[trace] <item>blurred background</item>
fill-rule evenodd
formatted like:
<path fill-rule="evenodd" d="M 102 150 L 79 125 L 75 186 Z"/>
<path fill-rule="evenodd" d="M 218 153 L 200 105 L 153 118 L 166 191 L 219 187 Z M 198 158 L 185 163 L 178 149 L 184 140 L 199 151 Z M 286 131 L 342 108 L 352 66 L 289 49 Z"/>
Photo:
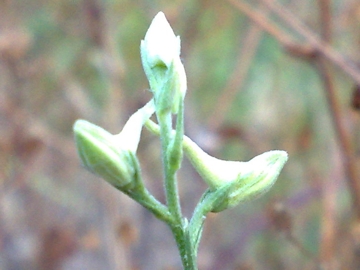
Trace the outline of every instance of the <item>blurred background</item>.
<path fill-rule="evenodd" d="M 272 190 L 259 199 L 220 213 L 208 215 L 199 252 L 199 269 L 360 269 L 360 181 L 359 172 L 360 128 L 359 124 L 360 92 L 360 2 L 356 0 L 282 0 L 177 0 L 173 1 L 157 0 L 60 0 L 42 1 L 0 0 L 0 270 L 44 269 L 79 270 L 181 269 L 181 262 L 169 229 L 140 206 L 82 168 L 73 142 L 72 125 L 76 119 L 82 118 L 101 126 L 113 133 L 119 132 L 130 115 L 151 98 L 141 64 L 139 46 L 153 17 L 161 10 L 165 13 L 175 32 L 182 40 L 182 58 L 188 77 L 185 120 L 187 134 L 208 152 L 222 159 L 247 160 L 260 153 L 274 149 L 286 150 L 289 154 L 289 160 Z M 158 139 L 145 130 L 138 152 L 146 185 L 160 201 L 164 202 Z M 185 158 L 178 178 L 184 215 L 190 218 L 193 209 L 206 187 Z"/>

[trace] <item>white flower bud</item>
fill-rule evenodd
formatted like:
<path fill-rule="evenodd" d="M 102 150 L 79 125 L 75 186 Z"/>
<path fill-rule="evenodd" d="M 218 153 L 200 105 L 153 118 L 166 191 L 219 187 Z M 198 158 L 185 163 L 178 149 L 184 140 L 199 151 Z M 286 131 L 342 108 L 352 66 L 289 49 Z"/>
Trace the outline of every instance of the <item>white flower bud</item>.
<path fill-rule="evenodd" d="M 146 34 L 144 39 L 141 43 L 141 50 L 146 52 L 147 61 L 151 68 L 157 65 L 165 65 L 168 69 L 174 59 L 180 56 L 180 37 L 175 35 L 163 12 L 159 12 L 154 18 Z"/>
<path fill-rule="evenodd" d="M 159 12 L 153 20 L 144 38 L 141 42 L 140 51 L 141 49 L 141 57 L 144 70 L 149 82 L 151 90 L 154 95 L 157 111 L 171 111 L 176 114 L 178 110 L 179 104 L 184 98 L 186 93 L 187 85 L 185 70 L 180 58 L 180 37 L 175 35 L 170 25 L 166 19 L 164 13 Z"/>

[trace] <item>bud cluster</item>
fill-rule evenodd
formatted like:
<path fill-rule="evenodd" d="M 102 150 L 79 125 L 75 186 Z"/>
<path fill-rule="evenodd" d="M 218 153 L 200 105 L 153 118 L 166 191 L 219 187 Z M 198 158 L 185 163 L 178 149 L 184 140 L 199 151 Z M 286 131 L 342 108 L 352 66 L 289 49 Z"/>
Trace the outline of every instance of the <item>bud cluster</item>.
<path fill-rule="evenodd" d="M 196 251 L 198 246 L 204 219 L 209 212 L 219 212 L 237 205 L 241 202 L 255 198 L 267 192 L 275 182 L 288 158 L 287 152 L 278 150 L 266 152 L 255 157 L 247 162 L 221 160 L 207 154 L 194 142 L 184 134 L 184 99 L 187 87 L 187 81 L 184 67 L 180 59 L 180 37 L 175 35 L 164 14 L 160 11 L 153 20 L 140 46 L 142 64 L 154 98 L 137 111 L 129 118 L 121 132 L 114 136 L 104 129 L 85 120 L 77 120 L 73 126 L 77 149 L 81 160 L 86 169 L 99 176 L 116 188 L 129 196 L 151 211 L 154 215 L 168 224 L 172 231 L 179 248 L 182 257 L 183 265 L 188 269 L 196 269 L 195 265 Z M 164 175 L 164 186 L 166 198 L 166 205 L 156 200 L 146 188 L 142 180 L 139 162 L 136 153 L 141 136 L 142 129 L 144 125 L 151 131 L 160 137 L 161 141 Z M 182 217 L 175 173 L 180 169 L 183 156 L 183 152 L 208 186 L 195 210 L 189 223 L 186 218 Z M 159 126 L 149 119 L 155 112 Z M 172 128 L 173 118 L 176 114 L 176 128 Z"/>

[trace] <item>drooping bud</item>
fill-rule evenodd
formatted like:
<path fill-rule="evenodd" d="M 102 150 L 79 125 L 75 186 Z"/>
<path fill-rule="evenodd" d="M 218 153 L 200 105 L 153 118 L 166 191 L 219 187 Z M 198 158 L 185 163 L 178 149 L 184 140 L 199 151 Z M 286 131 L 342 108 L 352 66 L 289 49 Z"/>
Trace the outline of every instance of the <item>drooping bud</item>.
<path fill-rule="evenodd" d="M 275 182 L 288 157 L 286 151 L 270 151 L 259 155 L 247 162 L 229 161 L 221 160 L 213 157 L 204 152 L 200 147 L 187 137 L 184 137 L 184 151 L 187 156 L 197 171 L 210 188 L 209 192 L 215 192 L 220 188 L 231 185 L 227 197 L 215 207 L 213 208 L 212 212 L 218 212 L 237 205 L 241 202 L 255 198 L 268 191 Z"/>
<path fill-rule="evenodd" d="M 172 110 L 173 113 L 177 113 L 179 101 L 184 98 L 187 87 L 187 82 L 184 67 L 180 59 L 180 37 L 175 35 L 163 12 L 159 12 L 154 18 L 145 36 L 144 40 L 141 41 L 141 57 L 144 70 L 155 98 L 155 103 L 159 111 Z"/>
<path fill-rule="evenodd" d="M 212 211 L 215 212 L 219 212 L 228 208 L 231 208 L 237 205 L 241 202 L 248 201 L 257 198 L 267 192 L 273 185 L 276 181 L 280 173 L 288 158 L 287 152 L 277 150 L 275 151 L 269 151 L 255 157 L 248 162 L 246 162 L 242 172 L 240 172 L 237 179 L 233 181 L 231 189 L 227 198 L 216 206 Z"/>
<path fill-rule="evenodd" d="M 74 131 L 77 150 L 83 164 L 88 170 L 102 178 L 115 187 L 122 188 L 132 188 L 136 171 L 135 170 L 135 162 L 137 162 L 136 156 L 131 151 L 122 149 L 119 146 L 113 135 L 100 127 L 84 120 L 77 120 L 74 125 Z"/>
<path fill-rule="evenodd" d="M 74 131 L 76 144 L 78 152 L 83 164 L 87 169 L 101 177 L 115 187 L 131 189 L 134 185 L 134 178 L 139 167 L 136 155 L 136 151 L 139 143 L 142 127 L 145 121 L 149 119 L 154 112 L 154 105 L 152 100 L 132 115 L 129 119 L 120 133 L 116 135 L 111 134 L 102 128 L 87 121 L 83 120 L 77 120 L 74 125 Z"/>

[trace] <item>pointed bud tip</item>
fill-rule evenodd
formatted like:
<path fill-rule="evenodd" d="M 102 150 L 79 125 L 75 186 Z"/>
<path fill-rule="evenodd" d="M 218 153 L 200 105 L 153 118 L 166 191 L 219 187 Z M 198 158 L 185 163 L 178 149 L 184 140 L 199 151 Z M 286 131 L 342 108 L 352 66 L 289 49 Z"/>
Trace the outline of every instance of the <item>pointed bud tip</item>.
<path fill-rule="evenodd" d="M 85 120 L 81 119 L 77 119 L 79 120 L 76 120 L 73 126 L 73 129 L 76 134 L 89 124 L 89 122 Z"/>
<path fill-rule="evenodd" d="M 288 155 L 286 151 L 278 150 L 272 150 L 274 151 L 269 151 L 269 152 L 272 156 L 272 161 L 275 162 L 279 162 L 283 164 L 284 165 L 286 163 L 288 159 Z"/>
<path fill-rule="evenodd" d="M 156 21 L 166 20 L 167 22 L 165 14 L 163 14 L 165 13 L 161 11 L 159 12 L 155 15 L 155 16 L 153 20 L 153 21 L 157 20 Z"/>
<path fill-rule="evenodd" d="M 288 159 L 288 155 L 286 151 L 278 150 L 272 150 L 259 155 L 250 160 L 249 162 L 256 164 L 262 163 L 267 166 L 278 165 L 276 166 L 283 167 L 284 165 Z"/>
<path fill-rule="evenodd" d="M 180 53 L 180 39 L 176 37 L 174 32 L 166 18 L 164 12 L 159 12 L 154 18 L 151 23 L 145 35 L 144 39 L 141 43 L 141 51 L 143 64 L 146 63 L 152 68 L 156 66 L 160 66 L 164 65 L 169 68 L 173 59 L 179 57 Z"/>

